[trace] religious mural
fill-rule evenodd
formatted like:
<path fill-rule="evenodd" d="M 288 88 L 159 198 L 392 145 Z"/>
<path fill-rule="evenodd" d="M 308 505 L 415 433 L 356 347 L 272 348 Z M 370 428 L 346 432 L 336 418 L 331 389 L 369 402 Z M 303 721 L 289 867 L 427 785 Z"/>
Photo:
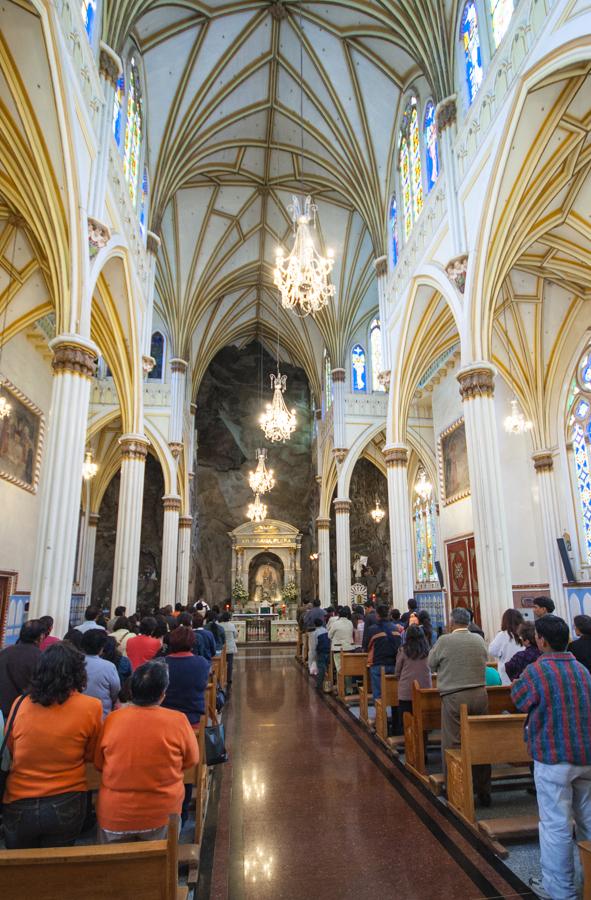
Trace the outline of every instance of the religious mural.
<path fill-rule="evenodd" d="M 470 485 L 467 452 L 466 436 L 464 418 L 455 422 L 439 436 L 439 462 L 441 482 L 441 494 L 444 505 L 448 505 L 470 494 Z"/>
<path fill-rule="evenodd" d="M 13 483 L 33 493 L 36 492 L 39 474 L 40 460 L 43 438 L 44 421 L 42 411 L 8 380 L 3 379 L 3 393 L 12 407 L 11 414 L 0 422 L 0 477 Z"/>

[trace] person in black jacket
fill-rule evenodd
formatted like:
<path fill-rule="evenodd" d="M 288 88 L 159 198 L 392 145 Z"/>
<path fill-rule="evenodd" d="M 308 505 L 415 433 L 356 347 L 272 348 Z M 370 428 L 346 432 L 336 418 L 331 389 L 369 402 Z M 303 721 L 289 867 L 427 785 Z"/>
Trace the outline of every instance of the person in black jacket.
<path fill-rule="evenodd" d="M 591 672 L 591 616 L 585 615 L 579 615 L 574 617 L 573 623 L 578 640 L 572 641 L 568 649 L 575 657 L 575 658 Z"/>
<path fill-rule="evenodd" d="M 0 708 L 6 721 L 15 700 L 19 695 L 28 690 L 30 682 L 42 653 L 39 646 L 47 631 L 39 620 L 31 620 L 24 623 L 20 631 L 19 638 L 16 644 L 9 646 L 0 652 Z"/>
<path fill-rule="evenodd" d="M 394 674 L 397 654 L 402 642 L 401 635 L 403 628 L 389 619 L 389 609 L 387 605 L 381 603 L 377 608 L 377 623 L 369 626 L 364 632 L 364 640 L 367 633 L 368 647 L 368 664 L 374 701 L 381 697 L 381 671 L 384 667 L 386 674 Z"/>

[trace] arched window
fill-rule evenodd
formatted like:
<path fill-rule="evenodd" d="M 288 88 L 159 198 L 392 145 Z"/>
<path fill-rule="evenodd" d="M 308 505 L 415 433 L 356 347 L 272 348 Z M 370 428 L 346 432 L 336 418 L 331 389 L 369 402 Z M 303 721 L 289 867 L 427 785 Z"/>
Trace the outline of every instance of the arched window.
<path fill-rule="evenodd" d="M 157 331 L 152 334 L 151 343 L 150 354 L 155 361 L 155 366 L 148 375 L 148 379 L 162 381 L 164 370 L 164 360 L 165 338 L 161 332 Z"/>
<path fill-rule="evenodd" d="M 583 559 L 586 564 L 591 564 L 591 346 L 589 346 L 580 360 L 570 396 L 570 410 L 569 427 L 571 433 L 576 482 L 579 502 L 580 518 L 584 543 Z"/>
<path fill-rule="evenodd" d="M 94 25 L 96 16 L 96 0 L 82 0 L 81 5 L 81 13 L 84 25 L 89 41 L 92 42 Z"/>
<path fill-rule="evenodd" d="M 325 369 L 324 373 L 325 387 L 325 412 L 329 409 L 332 403 L 332 366 L 330 357 L 325 350 L 324 357 L 324 365 Z"/>
<path fill-rule="evenodd" d="M 404 217 L 405 239 L 408 239 L 414 223 L 420 214 L 423 204 L 422 173 L 417 105 L 416 97 L 412 96 L 408 102 L 403 117 L 400 132 L 400 145 L 399 162 L 404 210 Z"/>
<path fill-rule="evenodd" d="M 388 237 L 390 253 L 390 260 L 392 268 L 396 267 L 398 260 L 398 233 L 397 210 L 397 203 L 395 195 L 393 195 L 390 203 L 388 225 L 389 236 Z"/>
<path fill-rule="evenodd" d="M 370 339 L 372 372 L 372 391 L 384 391 L 386 387 L 379 381 L 379 376 L 383 369 L 383 362 L 382 341 L 380 320 L 376 318 L 372 322 L 370 328 Z"/>
<path fill-rule="evenodd" d="M 137 201 L 139 170 L 141 151 L 143 120 L 142 101 L 139 74 L 135 60 L 132 56 L 129 71 L 129 82 L 127 98 L 127 110 L 123 164 L 124 172 L 128 184 L 130 196 L 135 206 Z"/>
<path fill-rule="evenodd" d="M 117 82 L 115 91 L 113 113 L 113 134 L 118 147 L 121 149 L 123 120 L 123 103 L 125 91 L 125 83 L 124 76 L 122 73 Z"/>
<path fill-rule="evenodd" d="M 437 131 L 435 115 L 435 104 L 430 100 L 427 104 L 425 112 L 423 129 L 426 160 L 426 184 L 428 194 L 437 181 L 439 174 L 439 160 Z"/>
<path fill-rule="evenodd" d="M 354 392 L 365 392 L 367 388 L 367 380 L 366 357 L 365 351 L 359 343 L 353 347 L 351 355 L 352 375 L 352 386 Z"/>
<path fill-rule="evenodd" d="M 147 227 L 148 204 L 149 194 L 149 187 L 147 167 L 144 167 L 142 180 L 140 206 L 139 220 L 140 234 L 145 238 Z"/>
<path fill-rule="evenodd" d="M 481 50 L 478 27 L 477 11 L 474 0 L 468 0 L 464 8 L 461 23 L 461 37 L 463 42 L 465 74 L 466 79 L 469 103 L 473 101 L 479 89 L 483 79 L 483 72 Z"/>
<path fill-rule="evenodd" d="M 492 25 L 493 36 L 495 48 L 498 47 L 508 29 L 514 10 L 514 0 L 490 0 L 490 4 Z"/>
<path fill-rule="evenodd" d="M 420 583 L 436 581 L 435 557 L 436 553 L 435 506 L 433 497 L 423 499 L 416 494 L 413 513 L 415 533 L 416 579 Z"/>

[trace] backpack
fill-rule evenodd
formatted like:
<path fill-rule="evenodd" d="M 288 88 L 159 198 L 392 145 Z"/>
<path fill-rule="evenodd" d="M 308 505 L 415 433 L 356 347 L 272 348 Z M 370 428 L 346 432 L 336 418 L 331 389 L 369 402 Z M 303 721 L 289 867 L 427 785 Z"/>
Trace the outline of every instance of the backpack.
<path fill-rule="evenodd" d="M 331 641 L 329 637 L 327 631 L 318 635 L 317 640 L 316 649 L 316 653 L 329 654 L 331 649 Z"/>

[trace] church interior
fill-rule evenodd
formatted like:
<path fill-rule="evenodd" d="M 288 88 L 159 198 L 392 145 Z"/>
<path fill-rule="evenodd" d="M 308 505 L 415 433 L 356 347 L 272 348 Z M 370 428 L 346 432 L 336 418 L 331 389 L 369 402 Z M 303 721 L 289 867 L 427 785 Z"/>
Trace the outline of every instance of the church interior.
<path fill-rule="evenodd" d="M 120 897 L 207 900 L 390 897 L 402 900 L 515 897 L 591 898 L 591 5 L 583 0 L 0 0 L 0 693 L 8 785 L 0 811 L 0 890 L 7 900 Z M 186 713 L 198 754 L 179 769 L 183 807 L 170 801 L 164 834 L 147 836 L 161 821 L 130 829 L 105 815 L 112 770 L 96 761 L 126 713 L 148 710 L 135 695 L 166 673 L 158 715 Z M 108 662 L 96 630 L 109 635 L 119 686 L 80 762 L 82 780 L 41 794 L 17 788 L 29 732 L 73 700 L 37 701 L 50 669 L 85 664 L 81 695 L 104 700 L 90 689 L 93 665 Z M 581 694 L 567 694 L 585 745 L 577 755 L 561 726 L 565 757 L 523 729 L 535 716 L 523 699 L 529 669 L 563 679 L 568 666 Z M 14 821 L 20 805 L 76 795 L 85 806 L 85 820 L 71 840 L 25 843 Z M 483 691 L 485 707 L 457 706 L 455 742 L 446 743 L 451 705 L 443 647 L 469 637 L 483 670 L 453 691 Z M 555 838 L 547 807 L 546 770 L 576 770 L 565 843 Z M 187 658 L 208 662 L 196 717 L 166 699 Z M 513 680 L 504 639 L 517 652 L 541 654 Z M 403 696 L 402 655 L 428 673 Z M 159 748 L 142 757 L 159 792 Z M 155 642 L 156 651 L 135 659 L 126 641 Z M 489 788 L 479 792 L 476 772 L 489 767 Z M 569 635 L 558 648 L 550 629 Z"/>

